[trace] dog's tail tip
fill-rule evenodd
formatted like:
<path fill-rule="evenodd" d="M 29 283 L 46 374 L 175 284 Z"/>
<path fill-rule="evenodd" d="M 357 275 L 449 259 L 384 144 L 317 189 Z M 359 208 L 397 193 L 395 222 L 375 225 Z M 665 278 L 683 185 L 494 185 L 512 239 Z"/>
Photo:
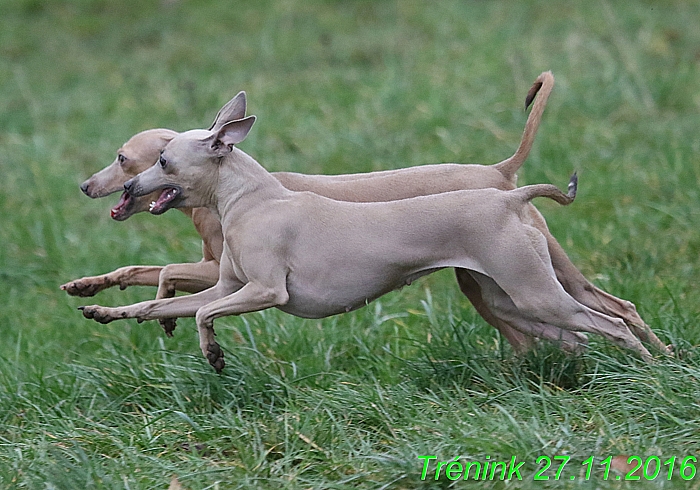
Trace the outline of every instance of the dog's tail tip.
<path fill-rule="evenodd" d="M 551 199 L 564 206 L 571 204 L 576 197 L 578 185 L 578 174 L 575 172 L 570 178 L 566 194 L 554 184 L 537 184 L 521 187 L 515 190 L 509 192 L 518 193 L 520 198 L 522 199 L 521 203 L 530 201 L 535 198 L 542 197 L 546 197 Z"/>
<path fill-rule="evenodd" d="M 543 84 L 542 82 L 536 81 L 532 86 L 528 92 L 526 96 L 524 110 L 527 111 L 530 106 L 535 99 L 536 96 Z"/>
<path fill-rule="evenodd" d="M 575 198 L 577 193 L 578 183 L 578 176 L 576 171 L 575 170 L 571 177 L 569 182 L 567 192 L 567 196 L 571 199 L 572 203 Z"/>
<path fill-rule="evenodd" d="M 540 74 L 532 85 L 527 94 L 525 102 L 525 107 L 526 111 L 532 104 L 532 110 L 528 116 L 520 144 L 514 154 L 510 157 L 494 165 L 495 168 L 508 180 L 515 184 L 516 173 L 520 168 L 529 154 L 533 144 L 535 136 L 539 127 L 543 112 L 554 85 L 554 77 L 550 70 Z"/>
<path fill-rule="evenodd" d="M 535 81 L 529 90 L 526 96 L 524 109 L 526 110 L 530 107 L 536 96 L 546 82 L 550 90 L 554 83 L 554 77 L 551 71 L 545 71 L 540 74 Z"/>

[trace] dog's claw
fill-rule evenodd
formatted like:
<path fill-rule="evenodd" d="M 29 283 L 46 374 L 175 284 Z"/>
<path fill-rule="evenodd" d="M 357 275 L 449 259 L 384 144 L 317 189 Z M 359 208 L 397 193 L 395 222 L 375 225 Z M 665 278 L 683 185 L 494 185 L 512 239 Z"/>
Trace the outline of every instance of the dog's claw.
<path fill-rule="evenodd" d="M 220 374 L 225 366 L 225 363 L 223 358 L 224 356 L 223 352 L 218 343 L 214 342 L 208 345 L 207 352 L 206 356 L 211 366 L 215 369 L 218 374 Z"/>

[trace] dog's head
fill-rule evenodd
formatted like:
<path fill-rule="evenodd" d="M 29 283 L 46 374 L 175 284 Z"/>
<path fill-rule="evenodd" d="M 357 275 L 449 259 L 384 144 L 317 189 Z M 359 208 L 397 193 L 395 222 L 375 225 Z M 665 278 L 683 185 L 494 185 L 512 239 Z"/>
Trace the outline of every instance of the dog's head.
<path fill-rule="evenodd" d="M 80 188 L 89 198 L 101 198 L 121 190 L 125 181 L 153 165 L 158 158 L 159 153 L 165 146 L 177 133 L 168 129 L 150 129 L 136 134 L 120 147 L 114 160 L 111 164 L 93 175 L 81 184 Z"/>
<path fill-rule="evenodd" d="M 145 196 L 157 192 L 158 196 L 150 205 L 150 213 L 161 214 L 174 207 L 205 207 L 213 205 L 218 181 L 218 167 L 224 158 L 233 152 L 234 146 L 245 139 L 255 122 L 255 116 L 250 116 L 245 118 L 231 121 L 212 131 L 202 130 L 193 130 L 182 133 L 171 140 L 162 151 L 157 163 L 153 166 L 125 183 L 124 187 L 126 192 L 135 197 Z"/>
<path fill-rule="evenodd" d="M 136 134 L 130 139 L 118 150 L 115 160 L 107 167 L 93 175 L 80 186 L 81 190 L 88 196 L 92 198 L 100 198 L 122 190 L 119 202 L 110 210 L 111 218 L 120 221 L 127 219 L 134 214 L 149 210 L 150 203 L 158 198 L 158 193 L 137 198 L 124 191 L 124 183 L 152 166 L 158 159 L 165 146 L 180 133 L 167 129 L 151 129 Z M 240 92 L 220 109 L 209 130 L 218 130 L 225 124 L 231 121 L 244 118 L 246 109 L 246 98 L 244 92 Z"/>
<path fill-rule="evenodd" d="M 153 129 L 137 133 L 118 150 L 116 159 L 107 167 L 93 175 L 80 186 L 82 191 L 91 198 L 101 198 L 123 189 L 123 183 L 153 165 L 162 150 L 178 133 L 168 129 Z M 121 221 L 138 212 L 147 210 L 149 201 L 145 199 L 140 203 L 127 194 L 122 193 L 118 204 L 111 208 L 110 215 L 115 219 Z"/>

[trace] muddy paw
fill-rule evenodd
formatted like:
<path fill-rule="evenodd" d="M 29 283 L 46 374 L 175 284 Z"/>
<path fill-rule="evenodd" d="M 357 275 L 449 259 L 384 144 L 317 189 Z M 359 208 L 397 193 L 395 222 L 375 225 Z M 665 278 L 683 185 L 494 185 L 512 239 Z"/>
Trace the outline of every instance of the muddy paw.
<path fill-rule="evenodd" d="M 221 373 L 225 365 L 223 352 L 218 343 L 214 342 L 208 345 L 207 352 L 206 356 L 210 364 L 213 366 L 217 373 Z"/>
<path fill-rule="evenodd" d="M 169 337 L 173 337 L 173 332 L 177 326 L 175 318 L 167 318 L 165 319 L 160 319 L 159 322 L 165 333 Z"/>
<path fill-rule="evenodd" d="M 109 286 L 102 281 L 95 281 L 84 279 L 74 280 L 60 286 L 61 290 L 64 290 L 68 294 L 72 296 L 85 297 L 91 297 Z"/>

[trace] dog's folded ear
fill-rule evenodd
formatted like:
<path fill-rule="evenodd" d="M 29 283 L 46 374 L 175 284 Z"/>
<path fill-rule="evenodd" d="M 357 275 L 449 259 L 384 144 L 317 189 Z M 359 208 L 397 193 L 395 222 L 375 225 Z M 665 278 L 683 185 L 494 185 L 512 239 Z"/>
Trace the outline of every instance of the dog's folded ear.
<path fill-rule="evenodd" d="M 208 144 L 216 157 L 222 157 L 233 151 L 233 146 L 243 141 L 247 136 L 256 120 L 256 116 L 250 116 L 245 118 L 229 122 L 225 124 L 216 132 L 204 140 Z"/>
<path fill-rule="evenodd" d="M 243 119 L 245 115 L 247 103 L 245 91 L 241 91 L 232 99 L 223 106 L 219 111 L 213 123 L 209 128 L 210 131 L 218 131 L 222 126 L 231 121 Z"/>

